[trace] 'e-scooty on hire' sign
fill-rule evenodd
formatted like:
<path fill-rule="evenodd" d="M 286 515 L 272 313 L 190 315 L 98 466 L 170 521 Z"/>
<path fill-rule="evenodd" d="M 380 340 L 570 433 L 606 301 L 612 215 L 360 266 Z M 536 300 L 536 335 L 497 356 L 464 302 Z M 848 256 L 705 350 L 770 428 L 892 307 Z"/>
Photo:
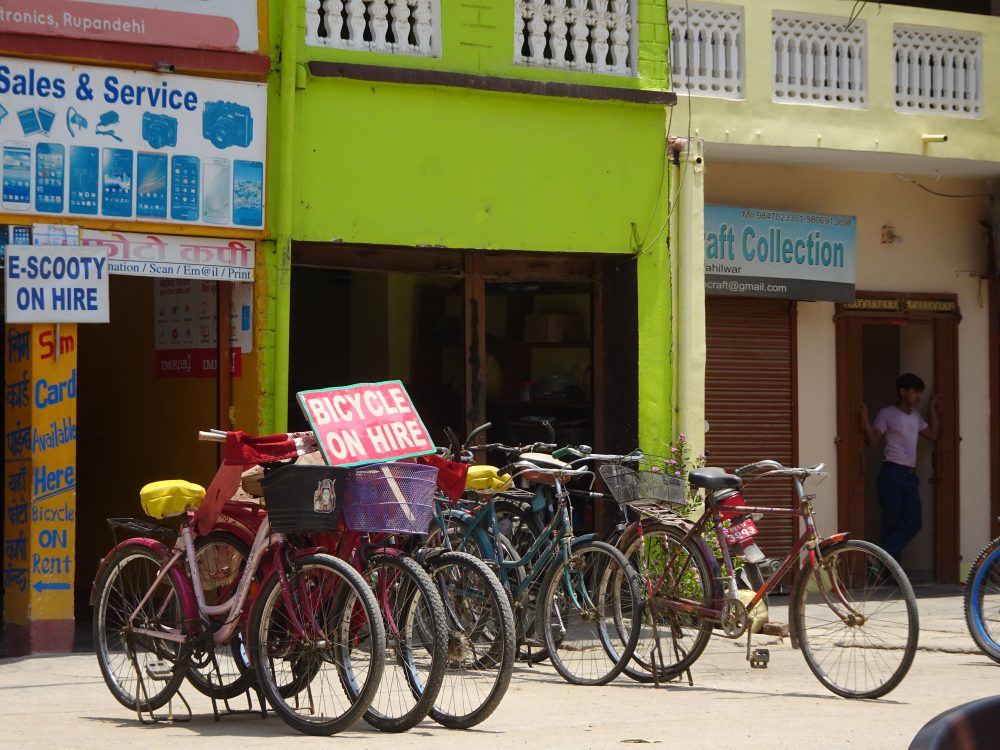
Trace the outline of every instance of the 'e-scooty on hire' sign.
<path fill-rule="evenodd" d="M 5 271 L 6 323 L 109 323 L 108 265 L 106 248 L 96 248 L 53 246 L 11 246 L 7 248 Z"/>

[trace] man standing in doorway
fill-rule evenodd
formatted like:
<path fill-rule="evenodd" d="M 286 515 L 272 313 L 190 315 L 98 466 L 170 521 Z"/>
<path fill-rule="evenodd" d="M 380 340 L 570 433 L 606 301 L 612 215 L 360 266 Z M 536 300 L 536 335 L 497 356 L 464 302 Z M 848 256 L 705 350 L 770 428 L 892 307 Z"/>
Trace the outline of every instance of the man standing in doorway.
<path fill-rule="evenodd" d="M 881 546 L 899 562 L 905 546 L 917 535 L 923 524 L 916 469 L 918 435 L 934 442 L 938 436 L 937 395 L 931 397 L 928 409 L 928 424 L 916 409 L 925 388 L 924 383 L 916 374 L 905 373 L 896 380 L 897 402 L 879 411 L 873 424 L 869 422 L 868 408 L 863 402 L 860 406 L 862 428 L 869 445 L 875 447 L 881 438 L 885 437 L 884 456 L 876 483 L 881 509 Z"/>

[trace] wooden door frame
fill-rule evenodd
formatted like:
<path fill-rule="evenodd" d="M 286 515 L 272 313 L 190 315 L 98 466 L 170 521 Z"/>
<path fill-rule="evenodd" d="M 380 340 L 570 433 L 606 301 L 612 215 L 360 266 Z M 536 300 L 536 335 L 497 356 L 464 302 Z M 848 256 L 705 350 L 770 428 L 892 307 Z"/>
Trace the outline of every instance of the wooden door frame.
<path fill-rule="evenodd" d="M 911 321 L 929 322 L 933 327 L 935 392 L 939 395 L 940 411 L 939 420 L 940 434 L 934 448 L 933 482 L 935 489 L 934 572 L 936 581 L 947 583 L 958 582 L 959 558 L 960 479 L 958 468 L 959 427 L 957 326 L 961 319 L 956 295 L 889 292 L 858 292 L 854 304 L 837 305 L 834 318 L 836 335 L 836 382 L 838 482 L 838 528 L 863 536 L 865 531 L 864 514 L 864 442 L 859 423 L 858 408 L 862 386 L 861 358 L 862 328 L 865 324 L 901 324 Z"/>

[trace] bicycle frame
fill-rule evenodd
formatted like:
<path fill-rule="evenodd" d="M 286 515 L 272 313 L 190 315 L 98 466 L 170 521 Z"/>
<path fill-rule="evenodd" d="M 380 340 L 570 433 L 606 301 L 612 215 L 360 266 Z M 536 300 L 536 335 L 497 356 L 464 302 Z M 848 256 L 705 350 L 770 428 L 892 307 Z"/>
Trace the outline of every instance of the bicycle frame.
<path fill-rule="evenodd" d="M 467 542 L 488 517 L 493 533 L 492 539 L 498 541 L 493 546 L 501 582 L 511 593 L 514 600 L 518 600 L 543 574 L 557 553 L 561 554 L 563 563 L 568 561 L 573 541 L 591 539 L 593 535 L 574 537 L 567 502 L 568 494 L 557 475 L 555 481 L 556 513 L 523 556 L 515 560 L 505 560 L 503 545 L 499 544 L 500 532 L 492 495 L 476 513 L 468 516 L 470 520 L 461 538 L 462 543 Z M 534 560 L 523 581 L 511 590 L 507 571 L 527 566 Z M 568 567 L 564 567 L 566 589 L 574 607 L 581 608 L 569 577 L 570 573 Z M 439 510 L 437 516 L 446 544 L 450 545 L 443 513 Z"/>
<path fill-rule="evenodd" d="M 796 517 L 804 523 L 804 529 L 781 562 L 745 606 L 749 612 L 763 599 L 799 558 L 802 551 L 806 549 L 808 565 L 814 568 L 820 568 L 822 549 L 847 537 L 844 532 L 822 540 L 818 535 L 810 496 L 805 495 L 801 478 L 793 476 L 799 504 L 797 508 L 784 508 L 763 506 L 725 505 L 725 512 L 769 515 L 777 517 Z M 684 536 L 684 543 L 694 536 L 703 536 L 711 520 L 718 539 L 724 566 L 723 576 L 729 588 L 724 594 L 725 598 L 736 598 L 735 570 L 725 536 L 720 507 L 709 498 L 702 514 Z M 830 587 L 819 586 L 820 592 L 827 604 L 844 621 L 860 616 L 834 582 Z M 671 599 L 660 606 L 695 614 L 714 621 L 721 621 L 722 610 Z M 660 592 L 681 551 L 678 547 L 651 588 L 651 592 Z M 669 597 L 674 597 L 675 590 L 664 592 Z M 840 606 L 849 611 L 846 615 L 841 611 Z M 836 601 L 831 595 L 832 590 L 836 595 Z M 674 590 L 680 581 L 674 583 Z"/>

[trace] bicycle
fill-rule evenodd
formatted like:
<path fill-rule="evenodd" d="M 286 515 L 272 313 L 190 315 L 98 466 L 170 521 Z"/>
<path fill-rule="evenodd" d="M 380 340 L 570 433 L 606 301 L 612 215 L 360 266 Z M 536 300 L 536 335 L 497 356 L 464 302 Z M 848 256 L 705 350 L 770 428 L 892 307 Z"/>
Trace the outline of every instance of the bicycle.
<path fill-rule="evenodd" d="M 967 627 L 976 645 L 992 660 L 1000 663 L 1000 581 L 1000 537 L 992 540 L 981 550 L 970 569 L 965 582 L 964 603 L 964 611 Z"/>
<path fill-rule="evenodd" d="M 388 519 L 382 514 L 373 519 L 371 512 L 348 516 L 347 507 L 337 529 L 311 533 L 306 543 L 321 546 L 355 567 L 372 586 L 381 609 L 387 634 L 386 671 L 365 720 L 382 731 L 400 732 L 413 727 L 427 715 L 448 728 L 468 728 L 482 722 L 494 711 L 506 691 L 513 669 L 513 623 L 509 605 L 495 577 L 479 560 L 463 555 L 421 548 L 415 530 L 427 526 L 416 507 L 411 505 L 412 520 L 396 512 Z M 210 536 L 229 551 L 222 559 L 240 558 L 239 540 L 253 534 L 259 521 L 252 502 L 228 501 Z M 424 469 L 411 463 L 385 464 L 394 474 L 402 495 L 411 500 L 406 474 Z M 356 474 L 368 474 L 368 483 L 383 476 L 381 465 L 354 468 L 347 474 L 358 498 Z M 389 507 L 398 509 L 397 498 L 393 495 Z M 456 582 L 461 583 L 461 595 L 456 594 Z"/>
<path fill-rule="evenodd" d="M 193 664 L 211 663 L 221 683 L 215 650 L 232 642 L 245 616 L 245 656 L 268 703 L 291 726 L 307 734 L 329 735 L 348 727 L 367 710 L 378 687 L 385 661 L 385 635 L 373 593 L 349 565 L 314 548 L 298 549 L 289 543 L 286 532 L 295 531 L 265 515 L 261 520 L 234 593 L 214 606 L 206 601 L 195 546 L 196 528 L 211 527 L 223 497 L 231 496 L 239 479 L 240 451 L 255 440 L 284 440 L 293 446 L 299 438 L 293 434 L 260 438 L 207 432 L 198 434 L 201 439 L 227 441 L 226 457 L 208 490 L 182 481 L 155 483 L 144 488 L 144 510 L 155 519 L 180 517 L 179 537 L 171 550 L 161 540 L 173 531 L 135 519 L 108 519 L 113 528 L 123 528 L 145 535 L 120 541 L 100 563 L 92 593 L 96 653 L 104 680 L 116 699 L 143 719 L 143 712 L 158 720 L 154 712 L 172 700 Z M 265 571 L 255 594 L 249 593 L 259 570 Z M 303 515 L 297 510 L 291 513 L 291 527 Z M 345 682 L 358 687 L 352 695 L 343 688 Z"/>
<path fill-rule="evenodd" d="M 631 657 L 639 635 L 641 608 L 636 574 L 622 554 L 612 546 L 594 539 L 594 535 L 574 537 L 566 482 L 579 477 L 593 478 L 593 470 L 573 468 L 549 456 L 532 454 L 521 449 L 495 444 L 486 446 L 521 455 L 511 466 L 512 474 L 501 473 L 496 467 L 484 466 L 470 468 L 470 482 L 483 500 L 477 507 L 438 508 L 438 527 L 429 538 L 445 546 L 476 553 L 495 567 L 513 605 L 518 646 L 526 646 L 526 659 L 531 662 L 547 656 L 564 679 L 574 684 L 604 685 L 619 675 Z M 508 490 L 519 477 L 535 485 L 551 487 L 554 515 L 524 554 L 519 554 L 500 532 L 493 497 Z M 540 655 L 532 655 L 531 647 L 542 646 Z"/>
<path fill-rule="evenodd" d="M 803 483 L 809 478 L 826 476 L 823 464 L 806 468 L 788 468 L 768 459 L 742 467 L 733 475 L 718 469 L 701 469 L 689 472 L 690 485 L 705 490 L 705 510 L 695 522 L 687 521 L 676 514 L 686 495 L 683 481 L 664 471 L 638 471 L 608 464 L 601 469 L 614 496 L 650 519 L 618 543 L 628 559 L 639 558 L 646 591 L 646 605 L 654 614 L 651 638 L 655 644 L 647 667 L 659 681 L 672 679 L 688 671 L 702 653 L 715 628 L 732 640 L 747 634 L 747 658 L 753 668 L 767 665 L 766 649 L 752 651 L 749 613 L 804 555 L 793 582 L 789 602 L 791 644 L 801 650 L 808 666 L 822 684 L 837 695 L 850 698 L 878 698 L 893 690 L 907 673 L 917 649 L 918 615 L 913 589 L 899 564 L 882 549 L 866 541 L 848 539 L 847 532 L 823 538 L 817 534 L 812 503 L 815 495 L 805 493 Z M 786 556 L 779 562 L 748 603 L 738 596 L 735 567 L 725 537 L 723 512 L 796 517 L 804 528 Z M 735 503 L 734 492 L 743 488 L 743 476 L 759 479 L 765 477 L 789 477 L 793 480 L 798 504 L 792 508 L 746 506 L 741 493 Z M 666 490 L 656 502 L 638 488 L 642 482 L 661 485 Z M 715 531 L 722 567 L 706 541 L 706 532 Z"/>

